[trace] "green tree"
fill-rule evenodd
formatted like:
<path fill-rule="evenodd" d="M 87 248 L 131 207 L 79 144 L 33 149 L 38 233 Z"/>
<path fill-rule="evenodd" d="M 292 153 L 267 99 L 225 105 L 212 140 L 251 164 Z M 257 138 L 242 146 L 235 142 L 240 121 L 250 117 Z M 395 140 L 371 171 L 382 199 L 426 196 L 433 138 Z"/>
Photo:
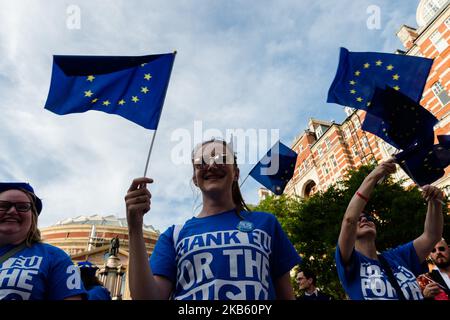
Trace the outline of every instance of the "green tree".
<path fill-rule="evenodd" d="M 343 216 L 350 200 L 364 179 L 375 166 L 363 166 L 356 170 L 349 171 L 342 182 L 333 185 L 324 192 L 319 192 L 306 199 L 290 198 L 283 195 L 279 197 L 272 196 L 265 199 L 256 206 L 255 210 L 271 212 L 275 214 L 295 247 L 303 258 L 302 266 L 309 268 L 318 275 L 317 285 L 336 299 L 344 299 L 345 295 L 338 278 L 334 258 L 335 250 Z M 377 250 L 384 250 L 411 241 L 420 235 L 423 230 L 427 206 L 417 186 L 405 190 L 399 182 L 395 183 L 389 176 L 377 185 L 366 207 L 366 211 L 375 215 L 377 219 Z M 444 228 L 444 237 L 449 238 L 450 232 L 449 228 Z M 449 225 L 450 217 L 445 213 L 445 226 Z M 298 290 L 297 284 L 293 281 L 294 289 Z M 443 210 L 447 213 L 447 205 Z"/>

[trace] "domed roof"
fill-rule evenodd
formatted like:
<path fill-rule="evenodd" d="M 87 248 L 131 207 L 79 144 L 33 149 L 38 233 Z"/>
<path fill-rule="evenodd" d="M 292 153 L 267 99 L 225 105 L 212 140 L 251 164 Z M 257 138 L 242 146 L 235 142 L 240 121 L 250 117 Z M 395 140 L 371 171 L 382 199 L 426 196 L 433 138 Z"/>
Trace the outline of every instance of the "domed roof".
<path fill-rule="evenodd" d="M 128 227 L 126 218 L 119 218 L 114 215 L 102 216 L 99 215 L 83 216 L 84 215 L 73 218 L 68 218 L 57 222 L 54 226 L 65 225 L 79 224 L 83 224 L 101 226 L 111 226 L 124 227 Z M 143 230 L 147 231 L 159 233 L 153 226 L 144 224 Z"/>
<path fill-rule="evenodd" d="M 440 10 L 445 6 L 449 4 L 450 4 L 450 0 L 421 0 L 421 2 L 419 3 L 416 15 L 416 19 L 419 27 L 425 26 L 425 25 L 429 23 Z"/>

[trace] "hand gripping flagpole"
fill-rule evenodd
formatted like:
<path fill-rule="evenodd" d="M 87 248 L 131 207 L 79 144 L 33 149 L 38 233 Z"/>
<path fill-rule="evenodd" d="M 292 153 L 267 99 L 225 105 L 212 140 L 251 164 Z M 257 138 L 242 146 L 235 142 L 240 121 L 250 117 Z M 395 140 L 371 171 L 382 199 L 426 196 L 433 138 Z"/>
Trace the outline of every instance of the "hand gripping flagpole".
<path fill-rule="evenodd" d="M 151 154 L 153 147 L 156 134 L 157 130 L 156 128 L 153 134 L 149 150 L 145 167 L 144 174 L 143 176 L 145 177 L 147 176 L 147 172 L 149 164 Z M 175 57 L 177 52 L 177 51 L 175 50 L 173 53 Z M 173 62 L 172 64 L 170 74 L 171 74 L 173 66 Z M 162 111 L 162 109 L 160 115 L 159 117 L 161 117 Z M 158 122 L 159 124 L 159 119 Z M 167 90 L 166 91 L 167 93 Z"/>

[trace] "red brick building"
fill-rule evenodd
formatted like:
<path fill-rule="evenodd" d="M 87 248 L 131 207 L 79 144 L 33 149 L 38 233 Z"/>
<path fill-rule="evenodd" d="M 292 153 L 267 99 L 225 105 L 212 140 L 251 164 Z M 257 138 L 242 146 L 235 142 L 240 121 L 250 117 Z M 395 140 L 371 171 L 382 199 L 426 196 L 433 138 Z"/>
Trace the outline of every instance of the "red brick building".
<path fill-rule="evenodd" d="M 375 160 L 379 161 L 387 158 L 397 150 L 377 137 L 360 129 L 365 116 L 364 111 L 345 108 L 348 117 L 340 124 L 310 118 L 309 127 L 293 141 L 292 149 L 299 154 L 294 175 L 285 190 L 285 194 L 306 197 L 320 190 L 326 190 L 329 186 L 342 178 L 348 169 L 355 168 Z M 435 135 L 450 134 L 450 60 L 449 56 L 450 46 L 450 0 L 421 0 L 417 10 L 418 29 L 403 25 L 397 34 L 407 51 L 399 50 L 398 53 L 433 58 L 434 62 L 423 93 L 421 104 L 431 112 L 439 119 L 439 123 L 435 126 Z M 445 175 L 433 184 L 442 188 L 450 185 L 450 166 Z M 397 179 L 405 178 L 406 174 L 400 169 L 396 175 Z M 448 187 L 445 193 L 450 194 Z M 404 184 L 412 184 L 410 180 Z"/>

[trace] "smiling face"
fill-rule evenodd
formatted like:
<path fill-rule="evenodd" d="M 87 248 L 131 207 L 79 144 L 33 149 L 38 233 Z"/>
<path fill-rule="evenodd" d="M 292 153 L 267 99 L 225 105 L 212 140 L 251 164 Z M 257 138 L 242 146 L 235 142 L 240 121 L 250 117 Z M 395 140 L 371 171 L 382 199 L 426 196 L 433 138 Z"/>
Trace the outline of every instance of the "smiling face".
<path fill-rule="evenodd" d="M 445 240 L 442 239 L 442 240 L 437 243 L 433 249 L 431 253 L 431 257 L 436 266 L 440 268 L 447 268 L 450 264 L 450 249 L 447 244 Z"/>
<path fill-rule="evenodd" d="M 23 192 L 19 190 L 8 190 L 0 194 L 0 244 L 17 244 L 25 240 L 32 226 L 33 221 L 32 218 L 33 213 L 31 208 L 25 211 L 26 207 L 25 203 L 31 203 L 31 199 Z M 21 210 L 26 212 L 19 212 L 15 206 L 8 207 L 8 202 L 16 204 Z"/>
<path fill-rule="evenodd" d="M 232 184 L 238 179 L 239 171 L 234 163 L 234 154 L 220 141 L 213 141 L 203 145 L 194 152 L 193 157 L 194 170 L 193 181 L 195 185 L 201 189 L 202 193 L 218 193 L 229 192 L 231 196 Z"/>
<path fill-rule="evenodd" d="M 361 238 L 366 236 L 369 235 L 375 237 L 376 235 L 376 226 L 375 224 L 372 216 L 362 213 L 361 212 L 357 225 L 357 238 Z"/>

